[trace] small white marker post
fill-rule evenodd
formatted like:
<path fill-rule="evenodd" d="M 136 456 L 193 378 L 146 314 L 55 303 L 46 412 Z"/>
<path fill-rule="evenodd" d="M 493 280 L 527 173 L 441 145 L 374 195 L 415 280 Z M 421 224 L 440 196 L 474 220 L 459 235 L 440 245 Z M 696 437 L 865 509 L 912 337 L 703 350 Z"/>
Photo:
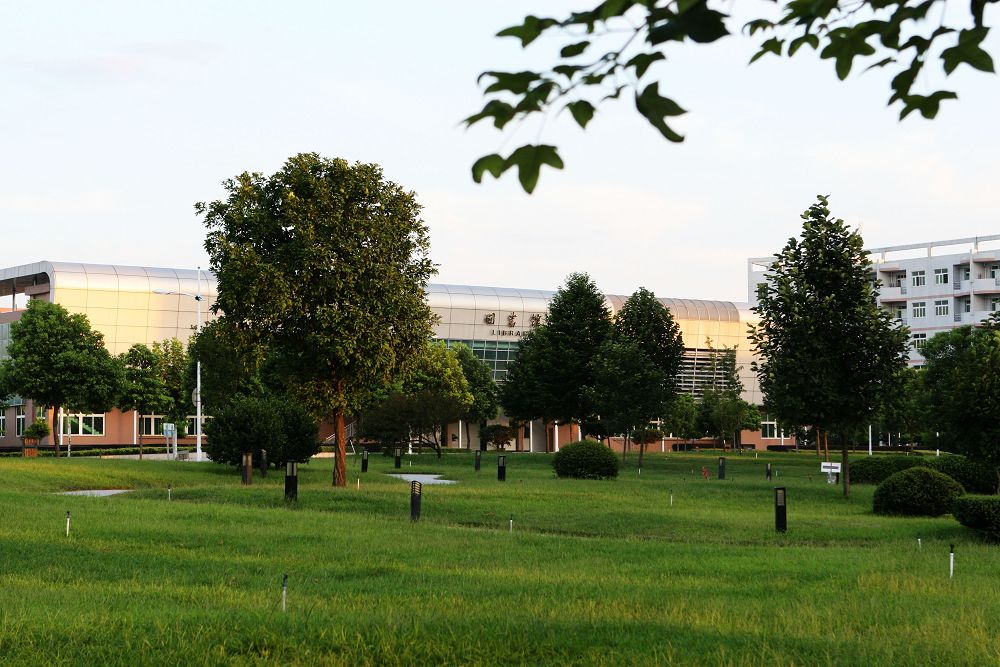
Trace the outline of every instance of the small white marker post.
<path fill-rule="evenodd" d="M 358 478 L 357 481 L 357 489 L 360 490 L 360 478 Z"/>
<path fill-rule="evenodd" d="M 955 559 L 954 548 L 954 544 L 950 544 L 949 565 L 949 578 L 953 578 L 954 574 L 954 567 Z"/>
<path fill-rule="evenodd" d="M 170 484 L 168 484 L 168 501 L 171 501 L 172 499 L 172 485 Z"/>
<path fill-rule="evenodd" d="M 288 574 L 283 575 L 282 583 L 281 600 L 282 612 L 286 611 L 287 588 L 287 584 Z"/>
<path fill-rule="evenodd" d="M 671 489 L 670 496 L 670 505 L 672 508 L 673 504 L 673 493 Z"/>
<path fill-rule="evenodd" d="M 918 549 L 922 549 L 922 541 L 920 537 L 917 538 L 918 544 Z"/>
<path fill-rule="evenodd" d="M 513 529 L 513 514 L 510 515 L 509 526 L 509 532 L 512 533 Z"/>
<path fill-rule="evenodd" d="M 66 524 L 65 533 L 66 537 L 69 537 L 70 531 L 71 514 L 69 510 L 67 510 L 66 515 Z"/>

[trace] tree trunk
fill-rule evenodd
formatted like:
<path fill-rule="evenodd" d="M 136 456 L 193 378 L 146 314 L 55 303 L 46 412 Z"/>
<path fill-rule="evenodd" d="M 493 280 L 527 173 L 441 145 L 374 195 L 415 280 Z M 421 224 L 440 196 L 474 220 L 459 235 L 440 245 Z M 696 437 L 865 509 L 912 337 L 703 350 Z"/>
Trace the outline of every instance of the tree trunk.
<path fill-rule="evenodd" d="M 843 483 L 843 493 L 845 497 L 849 497 L 850 493 L 850 486 L 849 453 L 847 439 L 842 436 L 842 466 L 841 475 Z"/>
<path fill-rule="evenodd" d="M 338 409 L 335 413 L 334 418 L 335 424 L 336 444 L 335 461 L 333 481 L 333 486 L 340 487 L 346 487 L 347 483 L 346 474 L 346 431 L 344 410 Z"/>
<path fill-rule="evenodd" d="M 816 448 L 817 458 L 822 458 L 821 448 L 822 444 L 821 439 L 822 441 L 822 434 L 821 430 L 817 428 L 818 429 L 814 429 L 814 433 L 816 437 Z"/>
<path fill-rule="evenodd" d="M 139 460 L 143 460 L 143 436 L 140 429 L 138 436 Z M 169 459 L 170 448 L 168 443 L 167 449 L 168 457 Z"/>
<path fill-rule="evenodd" d="M 60 406 L 56 405 L 53 408 L 52 418 L 53 426 L 51 430 L 55 454 L 56 459 L 60 457 L 60 442 L 61 436 L 59 422 L 58 418 L 59 414 Z"/>
<path fill-rule="evenodd" d="M 828 431 L 824 430 L 823 434 L 825 457 L 826 462 L 830 462 L 829 446 L 828 439 Z"/>
<path fill-rule="evenodd" d="M 466 446 L 471 452 L 472 450 L 470 436 L 471 431 L 470 430 L 470 424 L 469 420 L 465 420 L 465 424 L 466 438 L 465 437 Z"/>
<path fill-rule="evenodd" d="M 644 439 L 643 441 L 639 443 L 640 450 L 639 453 L 638 466 L 641 470 L 643 464 L 645 448 L 646 448 L 646 443 Z"/>

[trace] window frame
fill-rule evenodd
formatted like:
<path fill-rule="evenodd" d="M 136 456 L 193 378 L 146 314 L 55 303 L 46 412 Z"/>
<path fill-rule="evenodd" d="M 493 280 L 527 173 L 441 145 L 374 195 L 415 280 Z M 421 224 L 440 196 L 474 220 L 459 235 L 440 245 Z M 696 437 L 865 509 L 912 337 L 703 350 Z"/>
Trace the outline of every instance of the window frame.
<path fill-rule="evenodd" d="M 23 405 L 16 406 L 14 415 L 15 419 L 15 437 L 23 437 L 27 425 L 26 422 L 26 406 L 22 404 Z"/>
<path fill-rule="evenodd" d="M 913 287 L 924 286 L 926 285 L 926 272 L 923 270 L 915 270 L 910 273 L 911 280 L 911 284 Z"/>
<path fill-rule="evenodd" d="M 916 302 L 917 301 L 911 303 L 911 316 L 914 318 L 922 318 L 926 316 L 926 301 L 922 301 Z"/>
<path fill-rule="evenodd" d="M 939 285 L 944 285 L 948 284 L 949 280 L 949 270 L 946 268 L 942 269 L 934 269 L 934 284 Z"/>
<path fill-rule="evenodd" d="M 934 300 L 934 310 L 935 316 L 948 316 L 950 313 L 950 307 L 949 302 L 946 298 L 945 300 Z"/>
<path fill-rule="evenodd" d="M 920 351 L 923 348 L 927 341 L 927 333 L 915 333 L 911 335 L 911 345 L 912 349 Z"/>
<path fill-rule="evenodd" d="M 104 437 L 106 433 L 107 421 L 105 413 L 63 413 L 62 436 L 81 437 Z M 95 426 L 99 419 L 100 425 L 99 433 Z"/>

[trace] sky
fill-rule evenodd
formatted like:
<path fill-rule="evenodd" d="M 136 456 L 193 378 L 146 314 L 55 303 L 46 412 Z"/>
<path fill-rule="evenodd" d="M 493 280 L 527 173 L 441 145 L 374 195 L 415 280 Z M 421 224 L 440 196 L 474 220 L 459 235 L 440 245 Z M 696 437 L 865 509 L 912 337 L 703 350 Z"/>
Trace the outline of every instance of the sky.
<path fill-rule="evenodd" d="M 430 234 L 432 258 L 440 270 L 433 282 L 554 289 L 573 271 L 587 271 L 605 293 L 628 294 L 643 285 L 660 296 L 743 301 L 747 299 L 747 258 L 775 253 L 800 230 L 800 215 L 820 193 L 830 195 L 832 212 L 860 230 L 868 247 L 1000 234 L 996 210 L 1000 193 L 1000 138 L 993 115 L 1000 106 L 1000 78 L 961 68 L 948 79 L 932 71 L 919 84 L 929 91 L 943 85 L 960 93 L 932 122 L 913 116 L 900 123 L 897 108 L 887 108 L 889 74 L 874 71 L 838 81 L 831 64 L 810 53 L 781 61 L 769 55 L 748 67 L 757 40 L 737 35 L 711 46 L 677 45 L 654 70 L 662 91 L 690 111 L 675 124 L 687 141 L 669 144 L 636 114 L 630 101 L 604 105 L 584 133 L 566 113 L 508 136 L 483 123 L 468 130 L 460 122 L 484 104 L 477 76 L 486 69 L 516 70 L 546 62 L 563 42 L 544 38 L 524 52 L 516 40 L 493 35 L 527 15 L 586 8 L 597 1 L 473 2 L 454 0 L 359 2 L 305 1 L 43 1 L 0 6 L 0 268 L 46 260 L 193 268 L 209 266 L 195 203 L 223 197 L 222 181 L 245 171 L 276 172 L 287 157 L 305 151 L 382 165 L 385 177 L 417 193 Z M 513 173 L 475 185 L 469 171 L 476 157 L 537 140 L 558 145 L 567 169 L 544 171 L 534 195 L 522 193 Z M 765 3 L 742 0 L 734 25 Z"/>

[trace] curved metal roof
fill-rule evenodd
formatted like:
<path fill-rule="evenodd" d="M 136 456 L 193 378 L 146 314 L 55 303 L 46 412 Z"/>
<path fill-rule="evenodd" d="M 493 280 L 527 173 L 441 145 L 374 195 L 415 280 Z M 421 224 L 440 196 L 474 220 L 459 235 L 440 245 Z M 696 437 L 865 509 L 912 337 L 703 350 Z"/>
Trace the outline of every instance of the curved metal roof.
<path fill-rule="evenodd" d="M 46 277 L 51 289 L 65 288 L 143 292 L 164 291 L 195 293 L 199 290 L 199 274 L 198 270 L 168 268 L 41 261 L 34 263 L 0 270 L 0 296 L 11 294 L 11 281 L 17 289 L 23 289 L 25 284 L 34 284 L 30 281 L 45 283 L 40 277 Z M 201 270 L 200 289 L 203 295 L 207 296 L 216 294 L 216 282 L 214 274 L 206 270 Z"/>

